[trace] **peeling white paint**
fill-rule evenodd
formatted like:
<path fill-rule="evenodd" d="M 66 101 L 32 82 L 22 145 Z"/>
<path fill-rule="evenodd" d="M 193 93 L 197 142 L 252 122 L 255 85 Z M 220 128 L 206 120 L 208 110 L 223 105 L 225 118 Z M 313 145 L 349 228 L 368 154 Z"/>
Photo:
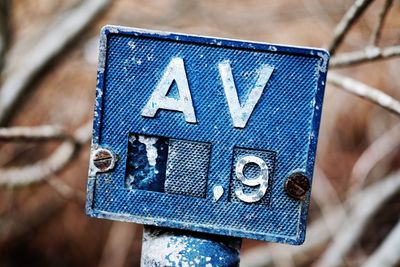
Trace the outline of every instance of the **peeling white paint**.
<path fill-rule="evenodd" d="M 171 235 L 167 235 L 160 237 L 155 237 L 145 232 L 144 240 L 147 240 L 143 243 L 142 252 L 151 252 L 151 255 L 144 254 L 142 255 L 141 266 L 153 266 L 154 263 L 162 264 L 162 266 L 190 266 L 186 259 L 185 262 L 180 252 L 186 251 L 186 245 L 173 239 L 174 237 Z"/>
<path fill-rule="evenodd" d="M 102 89 L 98 87 L 97 86 L 96 91 L 98 97 L 102 97 L 103 93 Z"/>
<path fill-rule="evenodd" d="M 156 164 L 156 160 L 158 155 L 157 150 L 157 148 L 153 145 L 157 142 L 157 138 L 153 137 L 151 137 L 139 136 L 139 142 L 140 142 L 146 146 L 147 157 L 149 164 L 149 165 L 154 167 Z"/>
<path fill-rule="evenodd" d="M 128 45 L 131 49 L 135 49 L 136 47 L 136 45 L 134 41 L 130 41 L 129 40 Z"/>
<path fill-rule="evenodd" d="M 94 165 L 92 160 L 94 155 L 93 156 L 93 151 L 96 151 L 98 148 L 98 146 L 92 144 L 91 152 L 90 156 L 89 165 L 89 171 L 88 176 L 91 177 L 95 177 L 96 173 L 97 173 L 97 169 Z"/>
<path fill-rule="evenodd" d="M 130 182 L 134 182 L 135 178 L 135 176 L 133 175 L 129 175 L 129 177 L 128 177 Z"/>
<path fill-rule="evenodd" d="M 322 63 L 321 61 L 319 65 L 318 63 L 318 68 L 320 72 L 325 73 L 327 71 L 329 56 L 328 54 L 320 52 L 317 53 L 317 55 L 322 59 Z"/>
<path fill-rule="evenodd" d="M 99 49 L 98 68 L 98 72 L 102 74 L 105 70 L 106 52 L 106 41 L 107 43 L 106 37 L 101 36 L 100 38 L 99 45 Z"/>
<path fill-rule="evenodd" d="M 270 45 L 269 48 L 270 51 L 277 51 L 278 50 L 277 47 L 273 46 Z"/>
<path fill-rule="evenodd" d="M 150 54 L 146 56 L 147 60 L 149 61 L 153 61 L 153 54 Z"/>
<path fill-rule="evenodd" d="M 119 31 L 117 27 L 111 26 L 107 26 L 107 30 L 108 29 L 110 33 L 119 33 Z"/>

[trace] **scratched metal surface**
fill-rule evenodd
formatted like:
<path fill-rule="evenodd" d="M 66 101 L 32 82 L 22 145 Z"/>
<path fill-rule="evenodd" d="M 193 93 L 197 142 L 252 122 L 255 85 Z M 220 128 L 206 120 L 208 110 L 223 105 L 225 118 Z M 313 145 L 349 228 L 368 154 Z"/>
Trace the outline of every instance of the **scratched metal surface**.
<path fill-rule="evenodd" d="M 284 192 L 284 184 L 288 175 L 295 171 L 302 171 L 312 180 L 318 134 L 329 54 L 323 50 L 177 34 L 109 26 L 102 29 L 101 37 L 92 150 L 101 147 L 110 148 L 119 158 L 114 170 L 107 173 L 97 173 L 92 164 L 89 171 L 87 202 L 87 212 L 90 216 L 239 237 L 294 244 L 300 244 L 304 241 L 310 192 L 304 201 L 292 199 Z M 211 144 L 209 155 L 200 155 L 210 157 L 204 197 L 196 197 L 186 194 L 172 194 L 163 189 L 151 190 L 136 188 L 129 181 L 129 175 L 132 171 L 128 158 L 129 139 L 131 135 L 155 137 L 171 140 L 193 141 Z M 142 111 L 169 63 L 173 57 L 183 57 L 197 123 L 188 123 L 181 112 L 160 110 L 154 118 L 141 116 Z M 264 198 L 254 203 L 245 203 L 232 196 L 232 186 L 239 186 L 232 175 L 236 149 L 258 153 L 269 151 L 272 156 L 265 156 L 271 170 L 269 177 L 267 191 Z M 245 128 L 234 128 L 217 64 L 227 60 L 230 62 L 240 102 L 245 102 L 257 79 L 257 71 L 262 64 L 273 66 L 274 70 Z M 153 152 L 158 150 L 143 142 L 148 163 L 151 159 L 148 148 Z M 153 168 L 155 172 L 165 172 L 168 164 L 161 164 L 161 169 Z M 185 173 L 179 173 L 175 178 L 185 179 Z M 194 167 L 197 158 L 188 153 L 187 157 L 192 157 Z M 243 184 L 244 192 L 250 189 Z M 172 87 L 171 96 L 176 95 Z"/>
<path fill-rule="evenodd" d="M 203 266 L 207 267 L 218 266 L 224 266 L 235 267 L 239 266 L 240 258 L 241 239 L 229 237 L 213 235 L 179 230 L 180 231 L 174 231 L 170 229 L 159 228 L 155 228 L 148 226 L 144 228 L 141 261 L 141 266 Z"/>

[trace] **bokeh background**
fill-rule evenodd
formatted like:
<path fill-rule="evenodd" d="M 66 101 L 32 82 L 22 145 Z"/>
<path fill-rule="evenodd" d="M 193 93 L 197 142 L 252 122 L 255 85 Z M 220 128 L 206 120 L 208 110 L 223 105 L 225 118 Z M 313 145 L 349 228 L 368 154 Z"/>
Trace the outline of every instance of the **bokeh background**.
<path fill-rule="evenodd" d="M 13 0 L 0 0 L 0 122 L 2 127 L 0 131 L 0 266 L 139 266 L 142 227 L 138 225 L 87 218 L 84 209 L 89 156 L 90 126 L 93 115 L 96 80 L 98 34 L 103 25 L 110 24 L 285 44 L 329 48 L 338 24 L 346 13 L 354 4 L 354 0 L 273 0 L 269 1 L 255 0 L 238 1 L 218 0 L 89 0 L 85 1 L 37 0 L 33 1 Z M 309 225 L 306 243 L 299 247 L 244 240 L 242 248 L 242 266 L 357 266 L 378 263 L 384 264 L 374 266 L 400 266 L 400 234 L 398 228 L 400 216 L 400 186 L 399 178 L 400 142 L 399 105 L 395 99 L 400 99 L 400 64 L 398 52 L 377 60 L 366 60 L 358 64 L 332 65 L 329 72 L 339 75 L 327 85 L 318 148 L 318 154 L 313 186 Z M 362 54 L 388 47 L 397 49 L 400 42 L 400 1 L 377 0 L 373 1 L 356 1 L 368 5 L 365 11 L 352 17 L 357 18 L 334 53 L 334 57 L 351 58 L 349 52 L 358 51 Z M 340 87 L 360 88 L 360 84 L 352 84 L 356 80 L 392 97 L 380 104 L 391 106 L 385 108 L 373 102 L 369 95 L 364 99 Z M 388 11 L 381 32 L 380 40 L 370 41 L 385 5 Z M 343 77 L 352 77 L 344 86 L 338 85 Z M 384 263 L 380 262 L 381 258 L 390 259 Z M 20 134 L 9 134 L 14 129 Z"/>

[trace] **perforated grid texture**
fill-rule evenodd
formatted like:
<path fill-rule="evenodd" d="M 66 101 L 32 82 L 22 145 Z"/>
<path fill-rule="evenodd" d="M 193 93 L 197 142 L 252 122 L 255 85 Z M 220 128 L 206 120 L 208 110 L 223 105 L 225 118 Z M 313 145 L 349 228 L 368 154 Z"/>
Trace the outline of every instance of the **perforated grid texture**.
<path fill-rule="evenodd" d="M 165 189 L 166 193 L 191 196 L 196 197 L 206 197 L 207 182 L 211 150 L 211 144 L 171 139 L 169 145 L 169 149 L 166 172 Z"/>
<path fill-rule="evenodd" d="M 235 170 L 237 161 L 246 156 L 255 156 L 260 158 L 264 160 L 267 165 L 268 169 L 268 188 L 266 194 L 258 201 L 247 205 L 269 205 L 272 185 L 274 177 L 275 169 L 276 153 L 271 151 L 263 151 L 251 149 L 234 148 L 233 153 L 233 158 L 231 168 L 230 201 L 233 202 L 243 202 L 237 198 L 236 194 L 234 193 L 236 189 L 242 189 L 245 194 L 248 194 L 258 190 L 259 186 L 252 187 L 244 185 L 241 181 L 237 178 Z M 259 175 L 261 169 L 257 166 L 250 166 L 250 168 L 244 168 L 244 175 L 250 179 L 254 178 Z M 250 165 L 249 163 L 244 166 Z"/>
<path fill-rule="evenodd" d="M 105 72 L 99 67 L 99 84 L 101 92 L 97 94 L 98 104 L 95 115 L 94 145 L 110 147 L 120 158 L 116 168 L 109 174 L 98 174 L 89 178 L 87 211 L 93 216 L 213 233 L 296 244 L 304 241 L 309 194 L 305 202 L 289 198 L 284 190 L 284 183 L 288 174 L 298 169 L 312 178 L 328 55 L 322 50 L 299 48 L 170 34 L 147 33 L 124 28 L 110 28 L 103 31 L 103 38 L 107 38 L 107 46 L 102 48 L 106 64 Z M 128 190 L 124 181 L 127 156 L 127 145 L 126 138 L 130 132 L 210 143 L 212 147 L 206 199 L 140 190 Z M 231 179 L 232 152 L 235 147 L 277 152 L 273 182 L 270 187 L 268 205 L 249 204 L 229 201 L 229 187 Z M 146 118 L 139 115 L 172 57 L 182 57 L 184 61 L 198 124 L 187 124 L 181 112 L 159 111 L 157 118 Z M 240 101 L 244 99 L 254 85 L 257 78 L 256 71 L 262 63 L 275 67 L 272 75 L 245 129 L 233 128 L 217 65 L 224 60 L 230 61 Z M 213 201 L 212 188 L 216 185 L 222 186 L 225 192 L 217 202 Z"/>

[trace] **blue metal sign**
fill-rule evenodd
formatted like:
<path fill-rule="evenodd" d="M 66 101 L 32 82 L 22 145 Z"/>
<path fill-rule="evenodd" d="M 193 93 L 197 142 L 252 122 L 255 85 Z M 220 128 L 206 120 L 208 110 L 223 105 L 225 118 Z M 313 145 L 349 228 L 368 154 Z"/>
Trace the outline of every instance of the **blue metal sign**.
<path fill-rule="evenodd" d="M 91 162 L 88 185 L 87 213 L 91 216 L 175 228 L 261 240 L 299 244 L 303 242 L 310 196 L 309 186 L 312 178 L 327 67 L 329 55 L 325 50 L 267 44 L 118 27 L 106 26 L 101 33 L 100 52 Z"/>

